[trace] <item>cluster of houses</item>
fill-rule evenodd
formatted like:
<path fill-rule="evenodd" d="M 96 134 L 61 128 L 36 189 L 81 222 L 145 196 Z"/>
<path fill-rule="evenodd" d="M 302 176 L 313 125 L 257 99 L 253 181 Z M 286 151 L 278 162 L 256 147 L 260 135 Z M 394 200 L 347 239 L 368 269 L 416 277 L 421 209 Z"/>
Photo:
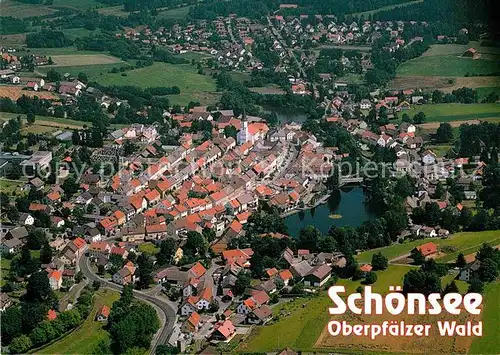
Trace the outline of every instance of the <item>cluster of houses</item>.
<path fill-rule="evenodd" d="M 264 30 L 263 26 L 248 19 L 234 16 L 228 17 L 218 17 L 212 21 L 203 20 L 184 24 L 177 23 L 169 28 L 161 27 L 154 31 L 147 27 L 141 30 L 129 30 L 124 33 L 116 33 L 117 38 L 126 38 L 147 47 L 154 45 L 164 46 L 176 53 L 183 54 L 189 52 L 200 52 L 210 56 L 216 60 L 219 67 L 245 70 L 262 69 L 264 64 L 252 55 L 251 47 L 254 42 L 253 36 L 260 33 Z"/>
<path fill-rule="evenodd" d="M 206 338 L 217 341 L 229 341 L 235 334 L 238 326 L 248 324 L 264 325 L 272 319 L 271 300 L 273 295 L 285 289 L 289 292 L 292 288 L 292 282 L 303 282 L 307 288 L 316 289 L 325 285 L 331 276 L 333 266 L 345 266 L 346 261 L 341 253 L 322 253 L 314 254 L 304 249 L 298 250 L 296 254 L 288 248 L 283 251 L 281 258 L 288 267 L 281 270 L 275 267 L 267 269 L 262 280 L 242 292 L 237 289 L 237 281 L 240 273 L 247 273 L 250 266 L 250 261 L 254 252 L 251 248 L 223 250 L 220 258 L 213 260 L 218 261 L 208 270 L 198 262 L 194 264 L 179 267 L 172 266 L 156 271 L 153 276 L 156 283 L 161 284 L 169 283 L 169 288 L 176 288 L 182 296 L 178 311 L 179 315 L 180 330 L 184 335 L 180 338 L 187 342 L 193 339 Z M 288 238 L 288 236 L 276 233 L 262 236 L 270 236 L 274 238 Z"/>
<path fill-rule="evenodd" d="M 314 15 L 314 21 L 312 21 L 312 15 L 303 14 L 298 16 L 291 16 L 275 15 L 273 20 L 279 30 L 288 38 L 292 38 L 292 46 L 300 48 L 305 42 L 310 42 L 320 44 L 328 43 L 336 45 L 347 44 L 357 44 L 368 45 L 379 38 L 381 38 L 383 33 L 388 33 L 392 40 L 391 47 L 393 51 L 406 43 L 403 34 L 406 29 L 414 27 L 418 28 L 427 26 L 427 22 L 421 22 L 411 21 L 407 22 L 399 21 L 364 21 L 359 23 L 355 22 L 350 23 L 338 22 L 334 15 Z M 423 41 L 422 37 L 416 37 L 411 40 Z"/>

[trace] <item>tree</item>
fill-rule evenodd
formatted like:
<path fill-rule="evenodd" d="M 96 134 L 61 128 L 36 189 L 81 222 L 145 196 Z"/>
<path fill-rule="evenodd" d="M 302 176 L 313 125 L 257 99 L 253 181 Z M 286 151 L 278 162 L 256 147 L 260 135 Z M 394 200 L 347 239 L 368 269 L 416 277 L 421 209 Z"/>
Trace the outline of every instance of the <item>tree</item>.
<path fill-rule="evenodd" d="M 46 264 L 50 263 L 52 261 L 53 253 L 52 249 L 50 246 L 48 241 L 45 241 L 45 242 L 42 247 L 40 253 L 40 259 L 41 263 Z"/>
<path fill-rule="evenodd" d="M 35 114 L 32 112 L 28 112 L 26 116 L 26 117 L 28 124 L 32 124 L 35 123 Z"/>
<path fill-rule="evenodd" d="M 419 249 L 415 248 L 411 251 L 410 256 L 411 259 L 412 257 L 414 265 L 421 265 L 424 263 L 425 259 L 424 255 L 422 253 Z"/>
<path fill-rule="evenodd" d="M 233 137 L 235 140 L 237 137 L 237 130 L 234 126 L 230 125 L 224 128 L 224 135 L 227 137 Z"/>
<path fill-rule="evenodd" d="M 2 341 L 6 344 L 10 343 L 15 337 L 21 335 L 22 329 L 22 318 L 21 309 L 16 306 L 11 306 L 5 310 L 2 314 L 2 328 L 1 337 Z"/>
<path fill-rule="evenodd" d="M 33 274 L 32 274 L 27 283 L 26 290 L 25 299 L 28 301 L 47 303 L 47 304 L 51 302 L 54 298 L 54 294 L 50 286 L 49 280 L 46 271 L 39 271 Z"/>
<path fill-rule="evenodd" d="M 110 339 L 102 339 L 96 346 L 93 351 L 92 354 L 93 355 L 107 355 L 112 353 L 111 348 L 111 342 L 108 340 Z"/>
<path fill-rule="evenodd" d="M 202 234 L 201 234 L 197 232 L 191 231 L 187 233 L 187 241 L 185 247 L 185 249 L 189 250 L 193 255 L 199 255 L 203 257 L 206 255 L 207 248 L 207 244 Z"/>
<path fill-rule="evenodd" d="M 441 143 L 445 143 L 450 142 L 453 138 L 453 133 L 452 128 L 450 124 L 445 122 L 446 123 L 441 123 L 436 133 L 436 138 L 437 142 Z"/>
<path fill-rule="evenodd" d="M 478 271 L 478 276 L 481 281 L 485 282 L 489 282 L 493 281 L 498 277 L 499 273 L 498 266 L 496 262 L 491 259 L 484 259 L 481 263 L 479 268 Z"/>
<path fill-rule="evenodd" d="M 244 272 L 240 272 L 235 283 L 235 293 L 238 295 L 243 294 L 246 288 L 250 287 L 251 280 L 249 276 L 245 273 Z"/>
<path fill-rule="evenodd" d="M 414 116 L 413 120 L 415 124 L 421 124 L 425 122 L 426 118 L 425 114 L 423 112 L 419 112 Z"/>
<path fill-rule="evenodd" d="M 375 272 L 371 271 L 367 273 L 365 277 L 364 283 L 368 285 L 375 283 L 377 280 L 377 276 Z"/>
<path fill-rule="evenodd" d="M 176 251 L 176 243 L 174 239 L 172 238 L 167 238 L 163 240 L 162 241 L 160 245 L 160 250 L 156 256 L 158 265 L 165 265 L 170 263 Z"/>
<path fill-rule="evenodd" d="M 20 337 L 14 338 L 9 346 L 10 352 L 14 354 L 22 354 L 24 353 L 33 346 L 31 339 L 26 335 L 21 335 Z"/>
<path fill-rule="evenodd" d="M 46 236 L 44 231 L 40 229 L 35 229 L 28 234 L 27 241 L 27 245 L 29 249 L 34 250 L 40 250 L 44 244 L 47 240 Z"/>
<path fill-rule="evenodd" d="M 93 289 L 96 291 L 98 291 L 100 289 L 101 283 L 100 281 L 96 280 L 94 280 L 92 284 Z"/>
<path fill-rule="evenodd" d="M 470 284 L 467 292 L 470 293 L 482 293 L 484 289 L 484 282 L 479 279 L 480 278 L 474 277 L 470 282 Z"/>
<path fill-rule="evenodd" d="M 138 288 L 142 289 L 147 288 L 153 281 L 152 273 L 153 269 L 153 262 L 150 256 L 146 253 L 142 253 L 137 260 L 139 281 L 137 282 Z"/>
<path fill-rule="evenodd" d="M 81 71 L 78 75 L 78 80 L 86 84 L 88 82 L 88 78 L 86 74 L 82 72 Z"/>
<path fill-rule="evenodd" d="M 467 263 L 465 257 L 463 253 L 459 253 L 457 256 L 456 262 L 456 266 L 460 268 L 461 268 L 465 267 Z"/>
<path fill-rule="evenodd" d="M 431 293 L 439 293 L 441 290 L 441 282 L 440 278 L 436 274 L 427 272 L 420 270 L 411 270 L 404 275 L 403 289 L 403 293 L 407 294 L 415 292 L 418 293 L 423 293 L 424 295 L 428 295 Z"/>
<path fill-rule="evenodd" d="M 298 244 L 299 248 L 307 249 L 313 252 L 317 251 L 318 243 L 321 238 L 321 232 L 315 227 L 310 225 L 300 230 Z"/>
<path fill-rule="evenodd" d="M 434 259 L 430 258 L 430 259 L 425 260 L 422 266 L 421 270 L 426 272 L 435 273 L 437 276 L 442 277 L 447 274 L 448 270 L 448 267 L 444 264 L 436 262 Z"/>
<path fill-rule="evenodd" d="M 77 192 L 79 188 L 79 186 L 76 181 L 74 177 L 70 176 L 65 180 L 61 186 L 61 187 L 64 191 L 64 193 L 68 196 L 70 196 Z"/>
<path fill-rule="evenodd" d="M 77 272 L 75 276 L 75 281 L 76 283 L 80 283 L 83 280 L 84 276 L 83 272 L 81 270 Z"/>
<path fill-rule="evenodd" d="M 380 252 L 373 254 L 371 263 L 373 270 L 377 271 L 378 270 L 385 270 L 388 266 L 388 259 Z"/>
<path fill-rule="evenodd" d="M 459 290 L 454 280 L 447 284 L 443 290 L 443 294 L 454 293 L 459 293 Z"/>
<path fill-rule="evenodd" d="M 394 210 L 390 210 L 385 212 L 383 216 L 384 220 L 386 221 L 387 231 L 392 240 L 396 240 L 398 235 L 407 227 L 408 223 L 408 216 L 406 212 L 402 210 L 398 211 Z"/>
<path fill-rule="evenodd" d="M 488 244 L 487 243 L 483 243 L 481 247 L 476 256 L 476 259 L 482 261 L 486 260 L 487 259 L 491 259 L 495 257 L 495 253 L 496 253 L 494 248 Z"/>
<path fill-rule="evenodd" d="M 178 348 L 170 345 L 168 344 L 159 344 L 156 348 L 156 350 L 155 355 L 164 355 L 179 354 L 180 352 Z"/>

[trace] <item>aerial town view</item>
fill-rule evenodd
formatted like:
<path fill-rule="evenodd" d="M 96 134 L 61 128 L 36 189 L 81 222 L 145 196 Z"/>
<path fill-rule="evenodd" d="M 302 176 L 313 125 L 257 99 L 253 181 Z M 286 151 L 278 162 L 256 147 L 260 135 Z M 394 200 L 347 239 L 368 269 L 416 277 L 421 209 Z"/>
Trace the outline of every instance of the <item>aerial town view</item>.
<path fill-rule="evenodd" d="M 472 0 L 0 0 L 0 298 L 1 354 L 165 355 L 170 354 L 500 354 L 500 32 L 495 23 L 494 1 Z"/>

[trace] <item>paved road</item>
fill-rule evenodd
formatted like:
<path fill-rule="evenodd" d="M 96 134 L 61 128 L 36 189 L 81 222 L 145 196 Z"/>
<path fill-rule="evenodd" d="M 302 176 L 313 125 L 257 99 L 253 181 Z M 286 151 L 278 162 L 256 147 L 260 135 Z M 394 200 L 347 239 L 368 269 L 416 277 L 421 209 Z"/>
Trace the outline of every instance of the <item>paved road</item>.
<path fill-rule="evenodd" d="M 173 330 L 176 319 L 176 308 L 171 304 L 159 298 L 157 294 L 161 291 L 161 287 L 156 287 L 146 292 L 134 290 L 134 295 L 135 297 L 152 305 L 158 312 L 162 326 L 154 337 L 151 346 L 151 353 L 154 354 L 157 345 L 162 344 L 166 344 Z M 92 270 L 89 263 L 89 258 L 86 256 L 82 256 L 79 261 L 79 265 L 80 269 L 90 282 L 96 280 L 101 282 L 102 287 L 112 289 L 117 291 L 121 291 L 123 287 L 120 285 L 113 283 L 102 278 L 95 274 Z"/>

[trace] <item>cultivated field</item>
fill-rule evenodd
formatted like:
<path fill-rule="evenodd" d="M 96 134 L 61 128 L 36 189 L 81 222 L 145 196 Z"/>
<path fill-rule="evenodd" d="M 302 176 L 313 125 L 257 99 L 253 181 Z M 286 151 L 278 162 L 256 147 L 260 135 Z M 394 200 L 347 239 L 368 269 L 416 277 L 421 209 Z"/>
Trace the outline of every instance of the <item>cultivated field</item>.
<path fill-rule="evenodd" d="M 39 91 L 23 90 L 23 86 L 4 85 L 0 85 L 0 97 L 8 97 L 12 100 L 16 100 L 23 95 L 32 97 L 37 96 L 43 99 L 57 99 L 57 97 L 52 93 L 45 91 Z"/>
<path fill-rule="evenodd" d="M 37 4 L 27 4 L 11 0 L 2 0 L 0 3 L 0 12 L 1 16 L 10 16 L 14 17 L 21 18 L 36 16 L 43 16 L 47 15 L 54 14 L 57 10 L 45 5 Z"/>
<path fill-rule="evenodd" d="M 474 41 L 470 41 L 468 45 L 460 44 L 439 44 L 431 45 L 429 49 L 423 55 L 424 57 L 429 56 L 457 55 L 461 55 L 469 48 L 474 48 L 481 54 L 481 58 L 483 58 L 483 55 L 500 55 L 500 47 L 481 46 L 480 42 Z"/>
<path fill-rule="evenodd" d="M 38 354 L 91 354 L 98 343 L 102 340 L 110 338 L 109 333 L 104 328 L 105 323 L 95 321 L 94 319 L 99 309 L 102 305 L 112 306 L 113 302 L 119 298 L 119 293 L 115 291 L 105 290 L 99 290 L 94 298 L 94 305 L 89 316 L 80 327 L 60 340 L 36 352 Z"/>
<path fill-rule="evenodd" d="M 197 74 L 196 68 L 190 65 L 175 65 L 164 63 L 155 63 L 151 66 L 125 72 L 126 76 L 122 76 L 119 72 L 115 74 L 109 73 L 90 78 L 104 85 L 134 85 L 143 88 L 165 86 L 178 86 L 181 91 L 181 95 L 169 95 L 169 98 L 173 104 L 185 105 L 192 101 L 199 101 L 202 105 L 211 104 L 217 101 L 217 96 L 214 79 L 207 75 Z"/>
<path fill-rule="evenodd" d="M 37 68 L 38 72 L 45 74 L 52 68 L 61 73 L 61 74 L 68 73 L 75 77 L 81 72 L 85 73 L 91 81 L 97 80 L 101 76 L 110 72 L 114 68 L 118 68 L 125 65 L 125 63 L 116 63 L 114 64 L 108 64 L 86 65 L 64 66 L 60 67 L 56 66 L 46 66 Z M 114 75 L 120 75 L 119 73 Z"/>
<path fill-rule="evenodd" d="M 102 65 L 120 63 L 124 62 L 118 58 L 109 55 L 101 54 L 76 54 L 74 55 L 57 55 L 51 56 L 54 62 L 54 66 L 60 67 L 73 66 L 85 66 Z M 47 67 L 52 67 L 51 65 Z"/>
<path fill-rule="evenodd" d="M 451 92 L 454 90 L 464 87 L 476 89 L 485 90 L 496 88 L 500 88 L 500 76 L 463 77 L 441 76 L 398 76 L 389 83 L 389 87 L 394 90 L 398 90 L 415 89 L 419 88 L 425 90 L 439 89 L 444 92 Z M 487 95 L 480 95 L 481 98 Z"/>
<path fill-rule="evenodd" d="M 407 61 L 398 67 L 397 72 L 397 76 L 450 76 L 463 77 L 467 75 L 485 75 L 498 72 L 500 61 L 498 60 L 492 60 L 465 58 L 454 55 L 437 55 L 433 56 L 424 56 Z"/>
<path fill-rule="evenodd" d="M 500 103 L 484 104 L 460 104 L 452 103 L 450 104 L 427 104 L 414 106 L 409 110 L 403 111 L 399 114 L 407 113 L 411 117 L 419 112 L 425 113 L 426 117 L 426 122 L 440 122 L 459 121 L 489 119 L 500 119 Z"/>

